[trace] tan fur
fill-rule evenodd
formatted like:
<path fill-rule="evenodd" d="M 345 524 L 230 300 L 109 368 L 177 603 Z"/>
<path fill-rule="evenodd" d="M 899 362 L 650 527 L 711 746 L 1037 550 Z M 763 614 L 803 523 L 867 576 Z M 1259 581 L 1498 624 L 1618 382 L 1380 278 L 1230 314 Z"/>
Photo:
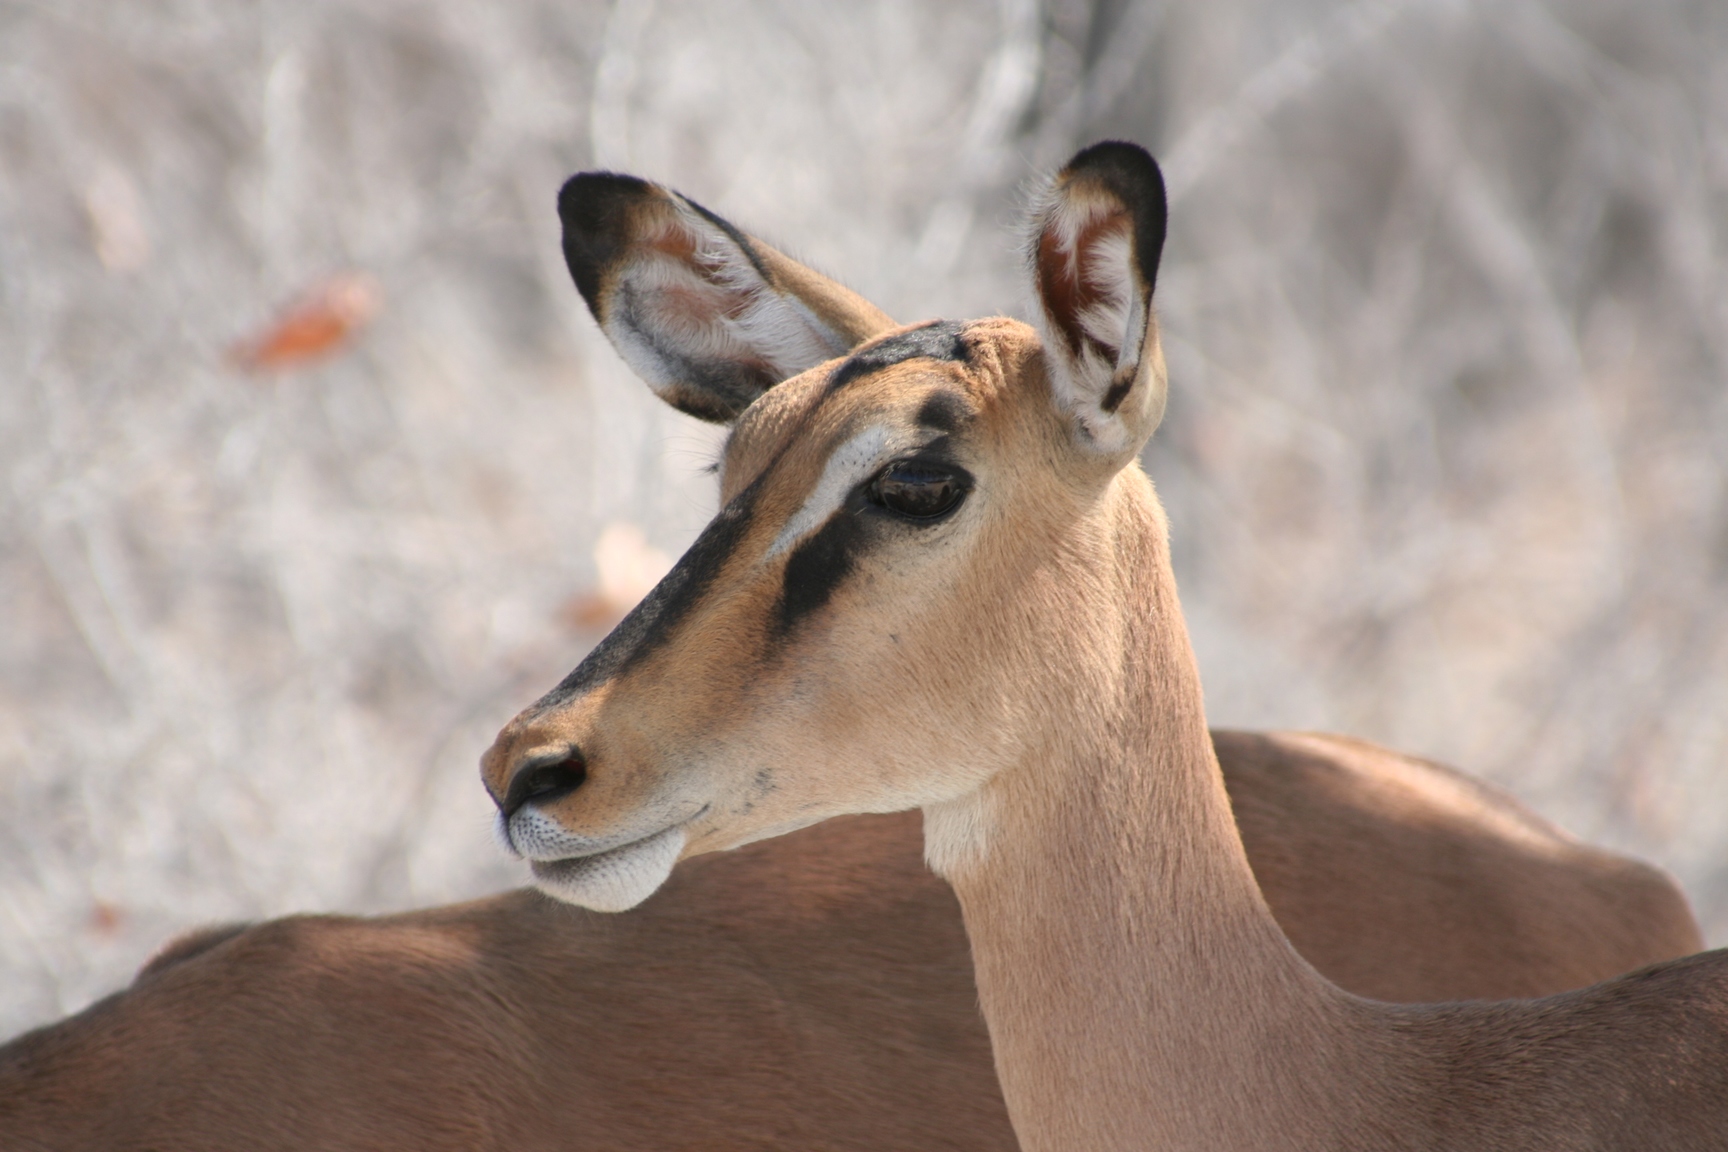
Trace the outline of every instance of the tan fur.
<path fill-rule="evenodd" d="M 192 933 L 159 952 L 128 991 L 0 1048 L 0 1148 L 104 1149 L 648 1149 L 764 1147 L 1008 1149 L 1014 1144 L 992 1069 L 958 908 L 949 889 L 922 866 L 917 815 L 850 818 L 685 865 L 649 903 L 626 917 L 592 916 L 525 893 L 375 920 L 314 916 Z M 1277 918 L 1309 961 L 1346 987 L 1378 998 L 1415 1000 L 1565 989 L 1698 947 L 1696 929 L 1677 890 L 1659 872 L 1574 842 L 1503 796 L 1453 772 L 1339 737 L 1216 732 L 1215 742 L 1250 860 Z M 891 322 L 758 242 L 762 262 L 812 310 L 855 342 L 881 333 Z M 780 430 L 758 419 L 738 438 L 733 455 L 764 465 Z"/>
<path fill-rule="evenodd" d="M 1156 405 L 1104 403 L 1117 382 L 1080 354 L 1045 348 L 1025 325 L 998 319 L 969 326 L 967 363 L 908 359 L 832 392 L 821 368 L 774 388 L 747 411 L 725 466 L 734 544 L 663 629 L 639 629 L 617 671 L 529 709 L 501 733 L 483 768 L 488 787 L 501 798 L 531 749 L 584 764 L 584 782 L 533 807 L 584 843 L 613 844 L 676 828 L 686 856 L 736 846 L 839 814 L 923 807 L 928 858 L 953 883 L 964 911 L 1004 1095 L 1023 1147 L 1043 1149 L 1717 1148 L 1728 1144 L 1728 954 L 1711 953 L 1545 1000 L 1399 1008 L 1349 995 L 1308 966 L 1279 929 L 1251 872 L 1204 722 L 1200 690 L 1171 575 L 1163 512 L 1133 456 L 1156 422 Z M 958 513 L 934 523 L 858 519 L 863 545 L 840 566 L 810 569 L 825 595 L 790 633 L 773 625 L 790 563 L 762 557 L 837 445 L 868 424 L 910 435 L 914 414 L 937 389 L 962 398 L 972 417 L 953 450 L 977 483 Z M 1117 144 L 1080 154 L 1128 197 L 1158 177 Z M 1146 322 L 1139 364 L 1157 363 L 1157 326 Z M 1064 357 L 1062 395 L 1053 394 L 1047 357 Z"/>
<path fill-rule="evenodd" d="M 644 906 L 623 918 L 586 913 L 523 891 L 465 905 L 373 919 L 310 917 L 193 932 L 153 957 L 130 990 L 0 1048 L 0 1147 L 86 1152 L 158 1148 L 404 1152 L 495 1147 L 618 1152 L 798 1144 L 835 1148 L 1009 1150 L 1015 1145 L 993 1070 L 958 907 L 949 888 L 923 866 L 917 814 L 842 818 L 790 836 L 690 861 Z M 1318 969 L 1364 994 L 1410 1000 L 1560 990 L 1693 949 L 1696 934 L 1677 892 L 1658 872 L 1571 841 L 1508 799 L 1450 771 L 1339 737 L 1221 732 L 1214 735 L 1251 857 L 1279 920 Z"/>
<path fill-rule="evenodd" d="M 643 907 L 625 917 L 594 916 L 527 893 L 374 920 L 314 916 L 192 933 L 159 952 L 128 991 L 0 1049 L 0 1147 L 85 1152 L 155 1149 L 346 1149 L 386 1152 L 497 1147 L 622 1152 L 729 1146 L 1010 1150 L 1015 1144 L 993 1069 L 956 900 L 923 865 L 918 815 L 843 818 L 793 835 L 690 861 Z M 1700 942 L 1683 898 L 1660 872 L 1575 842 L 1504 796 L 1453 772 L 1338 736 L 1217 732 L 1214 738 L 1251 861 L 1274 912 L 1308 960 L 1349 989 L 1384 999 L 1422 1000 L 1557 991 L 1694 950 Z"/>
<path fill-rule="evenodd" d="M 765 243 L 755 240 L 756 250 L 778 288 L 802 302 L 853 346 L 895 327 L 894 321 L 868 300 L 835 281 L 821 275 L 784 255 Z"/>

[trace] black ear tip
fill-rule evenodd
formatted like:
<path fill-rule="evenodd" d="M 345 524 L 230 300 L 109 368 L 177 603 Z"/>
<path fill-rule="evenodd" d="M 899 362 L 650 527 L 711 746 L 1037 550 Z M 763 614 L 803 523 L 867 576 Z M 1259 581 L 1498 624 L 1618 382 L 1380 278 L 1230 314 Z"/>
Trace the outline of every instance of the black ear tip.
<path fill-rule="evenodd" d="M 1106 140 L 1091 145 L 1076 153 L 1062 169 L 1061 177 L 1064 181 L 1088 177 L 1097 179 L 1114 190 L 1149 195 L 1158 202 L 1165 201 L 1165 187 L 1161 171 L 1156 161 L 1146 149 L 1129 141 Z"/>
<path fill-rule="evenodd" d="M 1130 142 L 1110 140 L 1093 144 L 1077 153 L 1060 172 L 1057 180 L 1058 188 L 1080 183 L 1103 189 L 1116 198 L 1133 216 L 1135 257 L 1148 293 L 1153 289 L 1168 225 L 1168 200 L 1162 173 L 1156 161 L 1146 149 Z"/>
<path fill-rule="evenodd" d="M 569 178 L 560 189 L 557 202 L 559 215 L 566 230 L 577 229 L 588 232 L 601 231 L 620 218 L 629 205 L 650 192 L 653 186 L 640 178 L 606 171 L 581 172 Z"/>
<path fill-rule="evenodd" d="M 558 210 L 562 225 L 562 244 L 567 264 L 577 288 L 596 317 L 602 318 L 601 282 L 606 271 L 628 247 L 633 210 L 655 191 L 655 186 L 636 177 L 604 171 L 578 173 L 567 180 L 558 194 Z"/>
<path fill-rule="evenodd" d="M 1155 167 L 1155 162 L 1148 151 L 1143 147 L 1130 141 L 1118 140 L 1102 140 L 1087 146 L 1076 153 L 1067 166 L 1073 168 L 1116 158 L 1132 158 L 1129 162 L 1152 163 Z"/>

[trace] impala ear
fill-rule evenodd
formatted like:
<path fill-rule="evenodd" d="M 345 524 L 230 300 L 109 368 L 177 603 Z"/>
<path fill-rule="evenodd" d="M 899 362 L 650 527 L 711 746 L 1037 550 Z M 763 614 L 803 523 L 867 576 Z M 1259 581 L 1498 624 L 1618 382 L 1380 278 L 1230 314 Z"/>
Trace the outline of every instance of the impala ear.
<path fill-rule="evenodd" d="M 713 422 L 730 423 L 765 390 L 894 326 L 890 318 L 861 297 L 752 238 L 694 202 L 670 190 L 633 177 L 603 172 L 574 175 L 562 188 L 558 202 L 566 261 L 580 293 L 613 346 L 662 399 L 684 412 Z"/>
<path fill-rule="evenodd" d="M 1139 450 L 1161 420 L 1166 396 L 1166 376 L 1151 302 L 1167 224 L 1167 204 L 1162 174 L 1147 151 L 1131 143 L 1103 142 L 1080 151 L 1060 172 L 1034 214 L 1031 254 L 1046 355 L 1055 400 L 1074 420 L 1079 440 L 1090 450 L 1125 460 Z"/>

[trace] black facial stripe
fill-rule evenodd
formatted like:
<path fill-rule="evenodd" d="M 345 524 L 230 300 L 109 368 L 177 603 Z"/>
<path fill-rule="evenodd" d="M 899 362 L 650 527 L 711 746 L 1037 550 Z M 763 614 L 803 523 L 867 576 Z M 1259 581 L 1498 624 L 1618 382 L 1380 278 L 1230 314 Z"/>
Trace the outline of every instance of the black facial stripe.
<path fill-rule="evenodd" d="M 776 630 L 782 635 L 792 630 L 800 621 L 826 604 L 835 590 L 851 572 L 856 558 L 864 547 L 869 529 L 862 489 L 854 491 L 821 528 L 798 544 L 788 559 L 784 572 L 783 585 L 775 617 Z"/>
<path fill-rule="evenodd" d="M 878 522 L 884 511 L 874 508 L 869 494 L 870 480 L 856 487 L 830 518 L 794 548 L 784 570 L 782 590 L 775 614 L 775 627 L 780 636 L 792 631 L 802 620 L 828 603 L 835 591 L 853 571 L 856 561 L 871 544 L 873 520 Z M 941 435 L 901 462 L 954 471 L 964 489 L 972 488 L 972 476 L 950 458 L 951 436 Z"/>
<path fill-rule="evenodd" d="M 946 433 L 953 433 L 964 423 L 970 420 L 973 414 L 964 401 L 955 393 L 947 391 L 935 391 L 928 396 L 917 413 L 916 420 L 918 425 Z"/>
<path fill-rule="evenodd" d="M 562 681 L 535 704 L 538 710 L 556 707 L 617 676 L 664 642 L 714 581 L 747 532 L 753 520 L 754 507 L 761 485 L 760 477 L 723 508 L 679 561 L 639 605 Z"/>
<path fill-rule="evenodd" d="M 832 394 L 854 380 L 875 371 L 916 358 L 929 358 L 947 362 L 970 363 L 969 351 L 961 335 L 964 325 L 956 321 L 935 321 L 891 336 L 869 345 L 852 355 L 833 372 L 827 384 L 827 393 Z"/>

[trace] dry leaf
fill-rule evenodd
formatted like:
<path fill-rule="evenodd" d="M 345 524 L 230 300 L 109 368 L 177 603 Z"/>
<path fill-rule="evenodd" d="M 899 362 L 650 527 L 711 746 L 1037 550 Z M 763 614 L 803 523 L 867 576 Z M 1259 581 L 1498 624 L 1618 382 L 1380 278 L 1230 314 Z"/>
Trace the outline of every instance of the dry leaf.
<path fill-rule="evenodd" d="M 125 914 L 121 908 L 109 902 L 99 900 L 93 903 L 89 919 L 90 930 L 100 936 L 113 936 L 124 926 Z"/>
<path fill-rule="evenodd" d="M 121 274 L 137 271 L 146 264 L 151 254 L 151 245 L 141 198 L 132 179 L 121 169 L 107 164 L 98 171 L 85 190 L 84 205 L 90 222 L 93 244 L 100 261 L 111 273 Z"/>
<path fill-rule="evenodd" d="M 599 578 L 598 585 L 594 590 L 575 596 L 562 607 L 559 616 L 567 625 L 585 632 L 601 631 L 615 624 L 648 593 L 671 568 L 673 561 L 667 554 L 649 544 L 643 531 L 635 524 L 620 521 L 608 524 L 599 535 L 595 549 L 595 562 Z"/>
<path fill-rule="evenodd" d="M 351 272 L 333 276 L 313 289 L 263 333 L 236 344 L 230 354 L 234 362 L 250 371 L 274 371 L 298 367 L 338 352 L 375 317 L 382 304 L 382 292 L 375 278 L 365 273 Z"/>

